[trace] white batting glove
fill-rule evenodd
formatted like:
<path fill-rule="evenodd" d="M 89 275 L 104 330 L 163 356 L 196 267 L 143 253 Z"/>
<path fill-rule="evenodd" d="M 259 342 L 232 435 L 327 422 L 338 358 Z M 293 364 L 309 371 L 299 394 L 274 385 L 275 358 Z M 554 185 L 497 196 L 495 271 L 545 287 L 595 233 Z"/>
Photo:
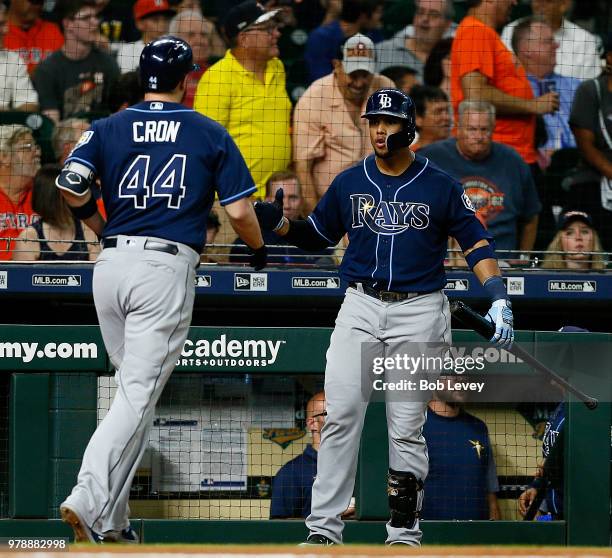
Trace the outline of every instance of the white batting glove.
<path fill-rule="evenodd" d="M 495 333 L 489 341 L 503 348 L 510 348 L 514 340 L 513 317 L 511 302 L 506 299 L 494 300 L 491 307 L 485 316 L 495 327 Z"/>

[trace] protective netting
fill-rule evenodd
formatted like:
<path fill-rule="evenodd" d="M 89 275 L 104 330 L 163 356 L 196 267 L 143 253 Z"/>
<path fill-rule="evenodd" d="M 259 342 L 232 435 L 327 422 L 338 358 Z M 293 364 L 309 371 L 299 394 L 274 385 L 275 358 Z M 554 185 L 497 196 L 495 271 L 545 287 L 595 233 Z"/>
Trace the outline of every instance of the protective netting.
<path fill-rule="evenodd" d="M 303 517 L 310 509 L 310 491 L 316 469 L 316 452 L 311 444 L 318 442 L 318 431 L 322 424 L 311 418 L 324 410 L 324 403 L 307 403 L 322 387 L 322 376 L 231 375 L 207 375 L 174 373 L 167 385 L 157 406 L 146 452 L 132 485 L 130 507 L 134 517 L 200 519 L 266 519 L 272 517 Z M 503 404 L 443 409 L 434 406 L 429 410 L 424 432 L 429 448 L 430 476 L 425 486 L 424 519 L 522 519 L 518 511 L 518 498 L 542 472 L 542 439 L 546 422 L 553 414 L 556 404 L 524 405 Z M 386 452 L 386 425 L 376 422 L 365 426 L 380 432 L 380 444 L 364 446 L 362 459 L 378 461 Z M 99 377 L 98 418 L 103 419 L 115 390 L 113 377 Z M 361 513 L 368 514 L 369 497 L 364 494 Z M 558 487 L 558 462 L 552 472 Z"/>

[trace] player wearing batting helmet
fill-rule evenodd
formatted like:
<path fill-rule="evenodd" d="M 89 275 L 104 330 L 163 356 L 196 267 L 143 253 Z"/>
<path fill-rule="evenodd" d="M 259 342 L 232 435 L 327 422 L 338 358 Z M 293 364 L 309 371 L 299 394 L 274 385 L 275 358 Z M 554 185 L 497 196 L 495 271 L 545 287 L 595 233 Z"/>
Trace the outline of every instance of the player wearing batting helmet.
<path fill-rule="evenodd" d="M 77 484 L 60 507 L 62 519 L 73 527 L 76 542 L 138 542 L 128 520 L 128 499 L 132 480 L 146 446 L 155 406 L 182 350 L 190 326 L 194 297 L 195 270 L 205 243 L 207 218 L 216 192 L 237 233 L 254 251 L 250 262 L 258 270 L 266 264 L 266 251 L 249 196 L 255 192 L 255 186 L 241 154 L 226 130 L 217 123 L 181 105 L 188 73 L 195 69 L 189 44 L 175 37 L 164 36 L 146 45 L 140 57 L 140 74 L 146 99 L 106 119 L 94 121 L 67 159 L 56 182 L 75 214 L 99 235 L 103 249 L 96 263 L 93 278 L 94 300 L 107 353 L 116 371 L 118 390 L 109 411 L 93 435 L 85 451 Z M 100 177 L 107 222 L 99 215 L 92 191 L 96 174 Z"/>
<path fill-rule="evenodd" d="M 313 486 L 311 514 L 305 522 L 310 532 L 305 545 L 325 545 L 342 543 L 343 522 L 340 517 L 350 501 L 354 485 L 360 437 L 368 401 L 375 386 L 368 375 L 372 366 L 362 368 L 361 349 L 391 357 L 398 354 L 397 342 L 420 342 L 451 343 L 449 303 L 443 291 L 446 281 L 443 264 L 448 236 L 457 238 L 468 263 L 493 301 L 487 316 L 497 327 L 492 342 L 508 347 L 513 341 L 513 315 L 493 249 L 492 239 L 475 216 L 475 211 L 459 182 L 408 148 L 415 136 L 415 110 L 413 101 L 398 89 L 382 89 L 371 94 L 363 117 L 368 119 L 373 154 L 338 175 L 307 220 L 288 220 L 282 214 L 282 191 L 273 203 L 257 203 L 255 209 L 262 228 L 273 230 L 300 248 L 314 251 L 335 245 L 348 233 L 349 243 L 339 271 L 342 279 L 349 285 L 332 334 L 327 357 L 325 384 L 327 416 L 318 457 L 317 476 Z M 388 495 L 391 518 L 387 525 L 387 544 L 420 545 L 419 513 L 423 497 L 423 483 L 428 471 L 426 444 L 421 434 L 429 393 L 419 399 L 396 397 L 392 402 L 387 394 L 387 414 L 389 441 Z"/>

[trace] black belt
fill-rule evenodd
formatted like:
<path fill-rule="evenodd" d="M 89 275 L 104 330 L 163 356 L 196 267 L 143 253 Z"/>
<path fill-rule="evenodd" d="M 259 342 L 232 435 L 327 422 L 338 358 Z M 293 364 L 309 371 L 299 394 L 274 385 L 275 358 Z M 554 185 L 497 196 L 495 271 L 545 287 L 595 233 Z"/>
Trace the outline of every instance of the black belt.
<path fill-rule="evenodd" d="M 173 255 L 177 255 L 179 252 L 179 248 L 175 244 L 163 242 L 157 240 L 147 239 L 144 244 L 144 250 L 152 250 L 170 254 Z M 117 248 L 117 238 L 112 237 L 103 239 L 101 244 L 104 249 L 109 248 Z"/>
<path fill-rule="evenodd" d="M 396 302 L 414 298 L 422 294 L 418 292 L 398 292 L 378 290 L 364 283 L 350 282 L 348 286 L 383 302 Z"/>

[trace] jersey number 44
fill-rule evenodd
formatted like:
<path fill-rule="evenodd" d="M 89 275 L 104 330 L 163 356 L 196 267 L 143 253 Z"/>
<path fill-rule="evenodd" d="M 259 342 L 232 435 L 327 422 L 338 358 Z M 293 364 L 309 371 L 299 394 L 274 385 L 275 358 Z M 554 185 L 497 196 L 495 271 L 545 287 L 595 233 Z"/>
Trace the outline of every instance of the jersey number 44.
<path fill-rule="evenodd" d="M 150 155 L 138 155 L 132 162 L 119 183 L 119 198 L 132 198 L 136 209 L 146 209 L 148 198 L 164 197 L 168 199 L 167 207 L 171 209 L 179 209 L 182 200 L 185 196 L 186 190 L 184 183 L 186 162 L 186 154 L 174 154 L 155 177 L 149 177 Z"/>

